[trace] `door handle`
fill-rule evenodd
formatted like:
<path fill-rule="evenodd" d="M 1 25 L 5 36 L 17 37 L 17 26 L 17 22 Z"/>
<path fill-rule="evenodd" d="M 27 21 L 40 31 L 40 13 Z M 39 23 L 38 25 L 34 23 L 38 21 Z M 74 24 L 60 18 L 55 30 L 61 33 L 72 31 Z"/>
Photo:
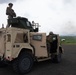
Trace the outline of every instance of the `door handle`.
<path fill-rule="evenodd" d="M 39 46 L 45 48 L 47 46 Z"/>

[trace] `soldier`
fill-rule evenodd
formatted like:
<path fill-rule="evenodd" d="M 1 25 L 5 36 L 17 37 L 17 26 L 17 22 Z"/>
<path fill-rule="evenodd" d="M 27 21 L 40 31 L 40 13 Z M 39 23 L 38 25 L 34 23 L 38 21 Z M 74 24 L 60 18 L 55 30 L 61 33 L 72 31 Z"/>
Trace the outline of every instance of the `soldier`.
<path fill-rule="evenodd" d="M 16 14 L 12 8 L 13 4 L 11 3 L 8 4 L 9 7 L 6 8 L 6 15 L 8 15 L 8 19 L 13 19 L 11 18 L 16 17 Z M 11 26 L 9 25 L 8 23 L 7 27 Z"/>
<path fill-rule="evenodd" d="M 48 42 L 52 42 L 53 40 L 53 32 L 50 32 L 48 36 L 47 35 L 47 40 Z"/>
<path fill-rule="evenodd" d="M 13 4 L 11 3 L 7 4 L 10 6 L 6 8 L 6 15 L 8 15 L 8 19 L 10 19 L 17 16 L 16 15 L 16 14 L 12 8 Z"/>
<path fill-rule="evenodd" d="M 51 52 L 51 47 L 53 40 L 53 34 L 54 36 L 53 32 L 50 32 L 48 36 L 47 37 L 47 44 L 49 52 Z"/>

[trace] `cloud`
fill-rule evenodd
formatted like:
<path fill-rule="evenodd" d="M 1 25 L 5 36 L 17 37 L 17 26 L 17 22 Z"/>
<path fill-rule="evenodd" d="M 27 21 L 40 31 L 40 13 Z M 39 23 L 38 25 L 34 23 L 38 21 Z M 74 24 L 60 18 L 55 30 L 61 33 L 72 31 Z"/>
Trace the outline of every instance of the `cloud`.
<path fill-rule="evenodd" d="M 76 28 L 75 24 L 76 26 L 76 20 L 75 22 L 76 18 L 76 0 L 2 0 L 2 2 L 1 1 L 1 0 L 0 1 L 0 3 L 3 3 L 10 2 L 10 1 L 14 2 L 14 4 L 13 8 L 15 11 L 17 15 L 18 16 L 27 17 L 28 19 L 28 20 L 32 21 L 33 19 L 36 23 L 37 22 L 41 25 L 40 30 L 42 32 L 50 33 L 49 32 L 49 31 L 53 31 L 54 33 L 61 34 L 65 34 L 63 35 L 68 34 L 75 34 L 76 32 Z M 0 17 L 3 17 L 0 19 L 0 23 L 4 23 L 6 20 L 5 9 L 6 11 L 5 7 L 6 9 L 7 5 L 3 4 L 0 6 L 2 8 L 0 13 Z M 68 23 L 70 20 L 71 24 Z M 68 31 L 69 30 L 71 31 Z"/>
<path fill-rule="evenodd" d="M 73 21 L 69 21 L 65 23 L 64 23 L 62 27 L 60 29 L 61 33 L 65 35 L 76 35 L 75 32 L 76 34 L 76 24 L 75 26 L 76 23 Z"/>
<path fill-rule="evenodd" d="M 12 2 L 15 2 L 17 0 L 0 0 L 0 4 Z"/>
<path fill-rule="evenodd" d="M 70 3 L 74 0 L 63 0 L 65 4 Z"/>

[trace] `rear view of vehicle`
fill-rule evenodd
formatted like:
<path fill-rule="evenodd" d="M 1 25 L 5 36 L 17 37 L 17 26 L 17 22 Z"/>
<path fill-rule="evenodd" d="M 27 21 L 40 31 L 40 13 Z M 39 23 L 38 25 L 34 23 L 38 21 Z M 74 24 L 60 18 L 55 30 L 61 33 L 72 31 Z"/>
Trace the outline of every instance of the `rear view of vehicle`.
<path fill-rule="evenodd" d="M 27 20 L 29 19 L 23 18 L 18 17 L 18 18 L 9 19 L 9 24 L 11 24 L 11 27 L 0 29 L 0 65 L 3 65 L 7 63 L 8 64 L 12 64 L 13 70 L 18 73 L 20 74 L 24 74 L 29 72 L 29 70 L 30 72 L 35 61 L 39 62 L 42 61 L 51 59 L 54 62 L 59 62 L 61 61 L 61 57 L 63 50 L 62 52 L 62 47 L 60 46 L 59 35 L 55 34 L 51 35 L 50 38 L 51 36 L 50 40 L 52 40 L 51 43 L 48 41 L 47 40 L 48 37 L 47 37 L 46 33 L 42 33 L 37 31 L 39 30 L 37 26 L 36 28 L 36 23 L 34 28 L 33 26 L 35 25 L 31 26 L 33 25 Z"/>

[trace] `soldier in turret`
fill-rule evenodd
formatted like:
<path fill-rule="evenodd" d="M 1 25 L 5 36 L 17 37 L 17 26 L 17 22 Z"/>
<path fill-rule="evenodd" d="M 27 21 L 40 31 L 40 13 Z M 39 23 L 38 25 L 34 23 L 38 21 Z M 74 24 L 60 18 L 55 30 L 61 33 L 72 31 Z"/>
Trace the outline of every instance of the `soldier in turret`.
<path fill-rule="evenodd" d="M 7 8 L 6 9 L 6 15 L 8 15 L 8 19 L 13 19 L 11 18 L 16 17 L 16 14 L 13 9 L 12 10 L 13 4 L 11 3 L 9 3 Z M 10 25 L 9 24 L 5 27 L 9 27 Z"/>
<path fill-rule="evenodd" d="M 8 19 L 10 19 L 17 16 L 16 15 L 16 14 L 13 9 L 12 10 L 13 4 L 11 3 L 8 4 L 9 7 L 6 8 L 6 15 L 8 15 Z"/>

